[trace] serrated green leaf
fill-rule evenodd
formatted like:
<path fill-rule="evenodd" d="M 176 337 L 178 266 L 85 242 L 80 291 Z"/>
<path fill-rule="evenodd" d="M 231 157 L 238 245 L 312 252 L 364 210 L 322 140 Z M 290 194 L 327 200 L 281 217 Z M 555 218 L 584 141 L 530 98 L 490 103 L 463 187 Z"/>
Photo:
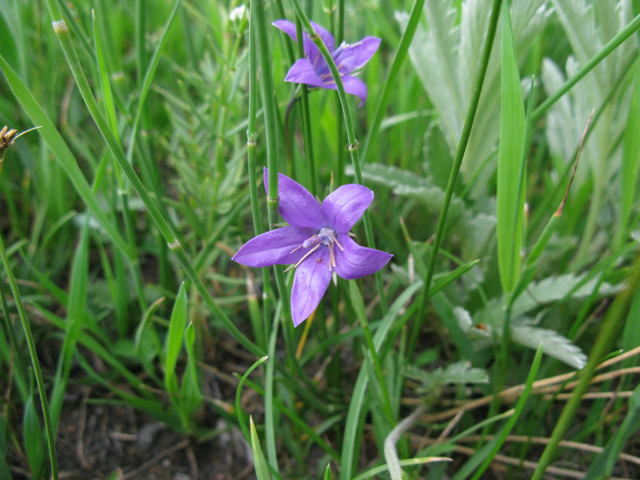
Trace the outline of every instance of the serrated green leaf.
<path fill-rule="evenodd" d="M 405 375 L 410 378 L 423 382 L 423 390 L 427 391 L 431 391 L 444 384 L 461 384 L 470 383 L 474 384 L 483 383 L 488 383 L 489 378 L 485 370 L 472 367 L 470 362 L 462 361 L 448 365 L 446 368 L 438 368 L 432 371 L 428 371 L 412 367 L 407 368 Z"/>
<path fill-rule="evenodd" d="M 416 187 L 428 185 L 427 181 L 413 172 L 401 169 L 397 167 L 376 163 L 367 163 L 362 165 L 362 175 L 364 180 L 391 188 L 402 187 Z M 351 176 L 355 175 L 353 168 L 354 167 L 350 165 L 345 168 L 346 175 Z"/>

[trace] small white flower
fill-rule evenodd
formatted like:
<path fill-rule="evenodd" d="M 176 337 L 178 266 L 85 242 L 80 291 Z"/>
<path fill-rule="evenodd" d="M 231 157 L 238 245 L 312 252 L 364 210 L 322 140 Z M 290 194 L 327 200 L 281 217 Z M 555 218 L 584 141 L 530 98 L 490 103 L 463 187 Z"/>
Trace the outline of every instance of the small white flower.
<path fill-rule="evenodd" d="M 247 9 L 246 5 L 242 4 L 232 9 L 229 15 L 230 22 L 234 22 L 242 19 L 244 16 Z"/>

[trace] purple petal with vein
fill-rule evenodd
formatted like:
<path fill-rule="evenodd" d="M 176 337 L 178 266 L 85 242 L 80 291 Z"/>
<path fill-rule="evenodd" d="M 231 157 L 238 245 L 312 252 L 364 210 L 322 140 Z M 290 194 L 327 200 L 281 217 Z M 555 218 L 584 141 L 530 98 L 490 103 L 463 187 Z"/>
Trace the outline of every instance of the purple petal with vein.
<path fill-rule="evenodd" d="M 387 253 L 382 251 L 361 246 L 357 244 L 347 235 L 339 235 L 338 240 L 344 249 L 344 252 L 334 244 L 334 251 L 336 262 L 335 272 L 341 277 L 348 280 L 360 278 L 373 273 L 379 270 L 387 264 L 393 255 Z"/>
<path fill-rule="evenodd" d="M 323 296 L 330 282 L 332 274 L 329 267 L 329 249 L 325 247 L 321 247 L 298 266 L 295 273 L 291 297 L 291 309 L 293 322 L 296 327 L 310 316 L 317 307 Z"/>
<path fill-rule="evenodd" d="M 323 27 L 312 21 L 311 24 L 312 26 L 321 38 L 327 47 L 330 53 L 334 52 L 335 48 L 335 43 L 334 36 L 328 31 Z"/>
<path fill-rule="evenodd" d="M 349 232 L 373 201 L 374 193 L 368 188 L 364 186 L 356 184 L 348 184 L 340 187 L 326 197 L 322 205 L 322 209 L 325 218 L 330 226 L 339 234 L 345 234 Z"/>
<path fill-rule="evenodd" d="M 343 44 L 335 51 L 333 56 L 336 64 L 341 74 L 348 74 L 355 70 L 359 69 L 367 63 L 375 53 L 379 47 L 381 40 L 375 37 L 367 37 L 354 44 Z"/>
<path fill-rule="evenodd" d="M 368 94 L 368 89 L 366 85 L 363 81 L 356 77 L 348 75 L 344 75 L 342 78 L 344 87 L 347 94 L 348 93 L 354 95 L 360 98 L 361 102 L 359 105 L 359 109 L 363 106 L 366 101 Z"/>
<path fill-rule="evenodd" d="M 316 230 L 307 229 L 295 227 L 284 227 L 267 232 L 252 239 L 241 248 L 232 259 L 240 264 L 257 268 L 266 267 L 278 264 L 285 265 L 296 264 L 309 250 L 300 249 L 293 253 L 290 252 L 301 245 L 304 241 L 316 233 Z"/>
<path fill-rule="evenodd" d="M 277 20 L 272 23 L 272 25 L 278 28 L 290 36 L 291 39 L 297 42 L 297 34 L 295 24 L 287 20 Z M 313 43 L 307 35 L 303 33 L 304 53 L 307 57 L 309 55 L 310 47 Z M 317 47 L 313 46 L 317 49 Z"/>
<path fill-rule="evenodd" d="M 341 76 L 346 93 L 358 96 L 361 101 L 359 108 L 363 106 L 366 101 L 368 94 L 368 89 L 366 85 L 363 81 L 356 77 L 348 75 L 341 75 Z M 337 90 L 337 88 L 334 79 L 329 72 L 324 83 L 322 88 Z"/>
<path fill-rule="evenodd" d="M 324 84 L 314 69 L 311 63 L 308 59 L 304 58 L 297 61 L 290 69 L 284 81 L 309 85 L 315 87 L 324 87 Z"/>
<path fill-rule="evenodd" d="M 288 177 L 278 173 L 279 212 L 283 219 L 291 225 L 296 227 L 307 228 L 313 228 L 317 230 L 327 225 L 321 208 L 317 200 L 312 196 L 310 192 L 301 185 Z M 268 171 L 266 167 L 264 169 L 264 181 L 265 189 L 268 195 Z"/>

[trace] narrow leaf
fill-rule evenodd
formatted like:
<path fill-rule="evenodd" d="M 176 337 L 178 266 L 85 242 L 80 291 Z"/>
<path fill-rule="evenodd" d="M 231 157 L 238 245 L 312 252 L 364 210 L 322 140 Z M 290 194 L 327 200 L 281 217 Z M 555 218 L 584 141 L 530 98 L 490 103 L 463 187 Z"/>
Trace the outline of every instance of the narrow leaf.
<path fill-rule="evenodd" d="M 517 283 L 520 266 L 520 249 L 522 238 L 523 209 L 525 200 L 524 185 L 520 197 L 519 214 L 514 218 L 520 160 L 522 156 L 522 149 L 525 126 L 524 108 L 520 81 L 514 48 L 514 42 L 508 5 L 505 1 L 502 10 L 502 51 L 500 139 L 498 162 L 497 187 L 497 223 L 498 259 L 501 282 L 504 292 L 511 292 Z"/>
<path fill-rule="evenodd" d="M 184 335 L 187 316 L 187 296 L 183 282 L 180 287 L 172 313 L 169 330 L 166 342 L 165 355 L 166 353 L 165 366 L 165 387 L 170 392 L 175 394 L 178 390 L 178 384 L 175 369 L 182 346 Z"/>

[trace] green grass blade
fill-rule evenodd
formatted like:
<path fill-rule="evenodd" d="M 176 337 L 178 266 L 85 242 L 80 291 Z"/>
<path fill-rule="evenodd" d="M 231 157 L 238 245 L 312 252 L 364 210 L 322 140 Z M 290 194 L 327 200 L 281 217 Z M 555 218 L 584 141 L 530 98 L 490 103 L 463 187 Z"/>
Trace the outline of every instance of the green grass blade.
<path fill-rule="evenodd" d="M 11 473 L 10 468 L 7 462 L 8 451 L 6 437 L 5 433 L 6 427 L 4 419 L 0 415 L 0 478 L 9 480 L 13 480 L 13 477 Z"/>
<path fill-rule="evenodd" d="M 420 20 L 424 4 L 424 0 L 415 0 L 413 4 L 408 22 L 400 42 L 393 59 L 372 119 L 368 131 L 362 150 L 361 162 L 365 161 L 370 147 L 375 140 L 380 129 L 380 126 L 392 93 L 397 86 L 397 79 L 400 72 Z"/>
<path fill-rule="evenodd" d="M 174 394 L 178 392 L 178 382 L 175 370 L 178 358 L 182 348 L 187 317 L 187 297 L 184 282 L 180 287 L 173 310 L 166 342 L 165 353 L 166 357 L 164 366 L 165 376 L 165 387 L 169 393 Z"/>
<path fill-rule="evenodd" d="M 32 476 L 30 477 L 35 480 L 43 478 L 46 467 L 45 461 L 45 453 L 43 448 L 42 435 L 42 428 L 34 405 L 33 396 L 31 394 L 25 406 L 23 418 L 23 427 L 24 443 L 28 461 Z"/>
<path fill-rule="evenodd" d="M 640 385 L 634 391 L 628 402 L 628 412 L 622 424 L 613 436 L 607 443 L 606 447 L 597 457 L 587 472 L 583 480 L 603 480 L 610 477 L 614 467 L 615 463 L 622 452 L 624 445 L 633 434 L 640 429 Z"/>
<path fill-rule="evenodd" d="M 515 286 L 518 279 L 520 268 L 520 246 L 522 242 L 522 232 L 523 210 L 525 198 L 524 192 L 518 195 L 518 180 L 525 125 L 524 108 L 517 61 L 515 56 L 513 35 L 508 4 L 504 2 L 502 10 L 501 107 L 500 136 L 497 181 L 497 226 L 498 260 L 501 282 L 504 292 L 511 292 Z M 514 208 L 520 213 L 514 218 Z M 516 206 L 517 196 L 521 202 Z"/>
<path fill-rule="evenodd" d="M 352 305 L 356 313 L 358 319 L 364 330 L 366 342 L 368 347 L 368 352 L 371 356 L 378 381 L 378 385 L 381 390 L 383 402 L 382 409 L 390 426 L 394 424 L 394 419 L 386 382 L 382 370 L 382 366 L 374 344 L 365 309 L 363 298 L 357 283 L 355 280 L 349 280 L 349 293 Z"/>
<path fill-rule="evenodd" d="M 571 398 L 565 406 L 562 413 L 557 422 L 549 442 L 544 450 L 537 467 L 532 476 L 532 480 L 542 480 L 545 471 L 552 461 L 561 440 L 569 428 L 581 403 L 581 397 L 585 393 L 594 374 L 597 366 L 608 352 L 619 331 L 619 324 L 626 313 L 632 297 L 640 284 L 640 257 L 636 257 L 629 274 L 628 287 L 618 295 L 608 310 L 589 356 L 589 360 L 574 390 Z"/>
<path fill-rule="evenodd" d="M 408 351 L 409 357 L 411 357 L 415 349 L 427 302 L 439 249 L 443 239 L 449 206 L 454 193 L 454 189 L 472 130 L 484 83 L 497 27 L 502 0 L 494 0 L 492 4 L 492 12 L 479 67 L 475 78 L 473 94 L 466 115 L 463 129 L 456 153 L 453 166 L 451 170 L 445 194 L 445 198 L 441 210 L 431 253 L 424 281 L 423 291 L 417 316 L 412 329 Z"/>
<path fill-rule="evenodd" d="M 557 91 L 543 102 L 532 114 L 532 121 L 536 121 L 554 104 L 588 73 L 605 58 L 639 29 L 640 29 L 640 13 L 628 24 L 621 30 L 595 55 L 586 63 Z"/>
<path fill-rule="evenodd" d="M 119 230 L 107 216 L 101 204 L 97 199 L 79 167 L 77 161 L 71 152 L 58 131 L 30 91 L 2 56 L 0 54 L 0 65 L 11 89 L 22 107 L 34 124 L 43 126 L 38 131 L 42 136 L 71 181 L 78 193 L 89 208 L 91 213 L 105 230 L 110 238 L 125 254 L 131 258 L 131 254 L 128 244 L 120 234 Z"/>
<path fill-rule="evenodd" d="M 25 338 L 27 342 L 29 352 L 39 394 L 43 413 L 47 441 L 49 449 L 49 454 L 52 480 L 58 480 L 58 469 L 54 435 L 51 421 L 50 412 L 45 386 L 34 340 L 19 289 L 6 252 L 2 236 L 0 233 L 0 257 L 7 275 L 18 311 Z"/>
<path fill-rule="evenodd" d="M 353 476 L 353 470 L 356 451 L 358 451 L 358 439 L 359 425 L 367 391 L 369 380 L 368 369 L 365 363 L 360 369 L 351 397 L 345 425 L 341 456 L 341 480 L 350 480 Z M 379 352 L 391 326 L 403 307 L 410 298 L 421 285 L 418 282 L 409 287 L 396 299 L 383 319 L 374 336 L 373 341 L 376 351 Z"/>
<path fill-rule="evenodd" d="M 67 28 L 64 23 L 56 22 L 54 28 L 84 101 L 109 148 L 147 209 L 162 236 L 176 256 L 196 288 L 216 317 L 223 323 L 225 327 L 243 346 L 256 355 L 261 355 L 265 352 L 248 339 L 234 324 L 215 302 L 209 291 L 195 271 L 192 264 L 171 225 L 165 218 L 156 202 L 154 201 L 127 159 L 122 149 L 111 131 L 98 106 L 81 66 Z M 127 254 L 131 255 L 130 248 Z"/>
<path fill-rule="evenodd" d="M 272 480 L 269 471 L 266 460 L 262 451 L 259 438 L 252 417 L 250 419 L 250 439 L 253 453 L 256 475 L 258 480 Z"/>
<path fill-rule="evenodd" d="M 514 410 L 514 414 L 508 419 L 505 425 L 491 443 L 493 444 L 489 453 L 478 470 L 475 473 L 471 480 L 478 480 L 491 463 L 511 432 L 519 416 L 523 410 L 526 402 L 532 389 L 533 384 L 536 378 L 541 361 L 543 352 L 543 346 L 541 343 L 538 348 L 528 375 L 524 390 L 519 398 Z"/>
<path fill-rule="evenodd" d="M 63 401 L 72 365 L 73 356 L 76 349 L 76 344 L 86 316 L 86 310 L 88 283 L 89 255 L 89 224 L 87 216 L 82 232 L 79 248 L 77 249 L 72 268 L 70 291 L 67 307 L 67 330 L 58 363 L 51 399 L 51 416 L 54 434 L 57 435 Z"/>
<path fill-rule="evenodd" d="M 162 51 L 167 39 L 167 34 L 176 16 L 177 12 L 182 0 L 175 0 L 170 14 L 160 36 L 158 43 L 147 68 L 141 85 L 140 96 L 138 101 L 138 105 L 131 132 L 127 154 L 127 158 L 131 161 L 132 154 L 140 123 L 144 110 L 144 104 L 149 91 L 159 63 Z"/>
<path fill-rule="evenodd" d="M 183 377 L 181 387 L 181 397 L 180 402 L 183 419 L 183 425 L 189 426 L 191 422 L 191 415 L 196 412 L 202 402 L 202 394 L 199 384 L 196 366 L 195 344 L 196 340 L 196 331 L 193 323 L 190 322 L 185 332 L 185 345 L 187 352 L 187 363 Z"/>
<path fill-rule="evenodd" d="M 118 129 L 117 119 L 115 105 L 105 57 L 103 50 L 103 43 L 96 20 L 95 11 L 92 10 L 93 31 L 97 63 L 98 72 L 100 80 L 100 86 L 102 93 L 102 99 L 104 103 L 104 112 L 112 132 L 117 133 Z"/>
<path fill-rule="evenodd" d="M 626 128 L 623 139 L 623 145 L 622 162 L 620 174 L 620 214 L 619 223 L 616 240 L 616 245 L 619 246 L 624 242 L 627 226 L 632 206 L 636 197 L 636 184 L 640 160 L 640 127 L 640 68 L 636 68 L 635 76 L 633 84 L 633 93 L 629 110 Z"/>
<path fill-rule="evenodd" d="M 265 356 L 256 361 L 245 373 L 240 379 L 236 391 L 235 405 L 236 409 L 236 413 L 240 427 L 247 441 L 252 441 L 252 434 L 247 427 L 246 422 L 243 411 L 241 405 L 241 398 L 242 388 L 244 384 L 250 373 L 263 363 L 269 358 Z"/>

